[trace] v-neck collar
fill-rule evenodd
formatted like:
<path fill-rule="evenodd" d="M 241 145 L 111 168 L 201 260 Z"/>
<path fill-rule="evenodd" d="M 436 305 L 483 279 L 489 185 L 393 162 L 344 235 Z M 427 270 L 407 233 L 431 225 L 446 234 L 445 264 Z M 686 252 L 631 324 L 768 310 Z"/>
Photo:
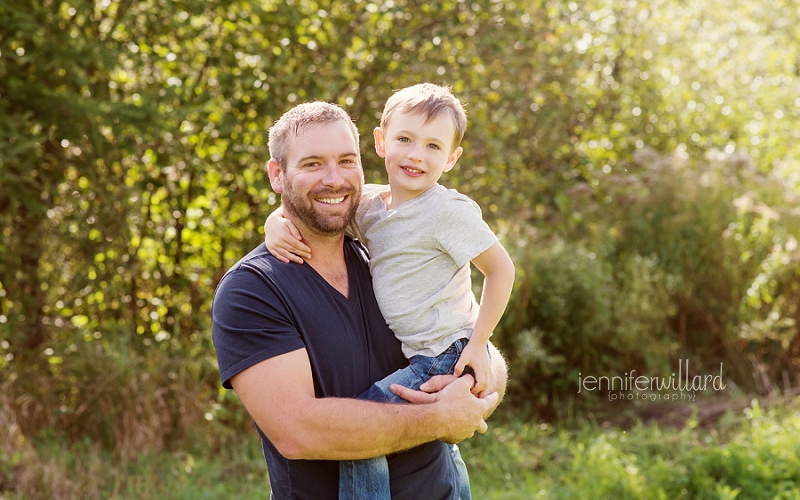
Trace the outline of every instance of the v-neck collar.
<path fill-rule="evenodd" d="M 304 261 L 302 265 L 308 267 L 311 271 L 324 285 L 337 300 L 345 303 L 351 307 L 355 306 L 357 293 L 355 270 L 353 262 L 355 257 L 351 254 L 352 252 L 346 240 L 344 243 L 344 257 L 346 266 L 348 283 L 348 295 L 346 296 L 340 292 L 337 288 L 332 285 L 315 269 L 311 265 Z"/>

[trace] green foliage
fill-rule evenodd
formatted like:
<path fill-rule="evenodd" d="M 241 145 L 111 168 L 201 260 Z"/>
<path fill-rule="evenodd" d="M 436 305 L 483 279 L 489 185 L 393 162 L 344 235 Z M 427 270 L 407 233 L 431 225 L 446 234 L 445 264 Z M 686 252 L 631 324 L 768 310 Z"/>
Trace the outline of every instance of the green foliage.
<path fill-rule="evenodd" d="M 80 341 L 61 356 L 51 355 L 41 363 L 18 367 L 5 385 L 10 398 L 25 402 L 18 411 L 20 429 L 23 435 L 35 436 L 48 429 L 58 434 L 57 438 L 88 439 L 124 457 L 165 448 L 171 442 L 197 437 L 193 429 L 203 418 L 218 391 L 209 392 L 218 375 L 213 364 L 196 361 L 188 363 L 157 351 L 145 356 L 131 349 L 130 340 L 119 335 L 113 344 L 94 341 Z"/>
<path fill-rule="evenodd" d="M 218 447 L 248 424 L 233 396 L 219 393 L 209 332 L 212 292 L 225 270 L 261 240 L 259 226 L 278 201 L 265 174 L 267 127 L 292 104 L 319 98 L 343 105 L 359 123 L 366 180 L 387 179 L 369 138 L 386 98 L 397 88 L 422 81 L 447 82 L 467 105 L 470 122 L 459 167 L 441 181 L 474 198 L 515 258 L 519 274 L 513 298 L 497 337 L 512 363 L 512 402 L 535 410 L 575 401 L 577 374 L 664 373 L 685 356 L 700 370 L 723 361 L 737 386 L 766 393 L 795 385 L 800 363 L 800 263 L 798 211 L 800 140 L 798 10 L 791 2 L 756 3 L 733 0 L 635 2 L 602 0 L 536 2 L 420 0 L 292 1 L 148 0 L 80 2 L 0 0 L 0 317 L 0 365 L 11 399 L 4 400 L 10 437 L 0 437 L 5 469 L 0 470 L 0 492 L 33 452 L 29 441 L 49 428 L 59 436 L 85 436 L 115 456 L 158 451 L 191 437 L 191 427 L 209 420 Z M 612 463 L 612 488 L 629 478 L 623 493 L 643 487 Z M 594 446 L 592 460 L 610 452 L 606 443 Z M 619 456 L 622 469 L 636 462 Z M 739 485 L 718 492 L 734 496 Z"/>
<path fill-rule="evenodd" d="M 580 246 L 557 243 L 532 244 L 522 248 L 516 262 L 519 270 L 513 298 L 501 325 L 502 331 L 497 341 L 502 351 L 508 355 L 512 382 L 511 395 L 518 405 L 527 400 L 535 406 L 552 404 L 554 399 L 573 398 L 577 393 L 579 375 L 621 375 L 635 368 L 640 374 L 660 370 L 669 365 L 672 350 L 667 325 L 670 309 L 670 283 L 653 260 L 636 256 L 617 263 L 616 271 L 607 254 L 592 252 Z"/>
<path fill-rule="evenodd" d="M 539 425 L 515 423 L 494 426 L 486 435 L 478 436 L 460 446 L 471 473 L 474 496 L 478 498 L 618 499 L 666 499 L 681 498 L 704 499 L 735 498 L 759 499 L 796 498 L 800 495 L 798 471 L 800 446 L 796 431 L 800 423 L 794 407 L 765 412 L 756 404 L 733 422 L 729 420 L 708 431 L 689 426 L 681 430 L 638 425 L 626 431 L 585 425 L 575 430 L 558 429 L 546 424 Z"/>
<path fill-rule="evenodd" d="M 569 242 L 544 240 L 533 231 L 512 250 L 519 270 L 513 298 L 501 325 L 498 343 L 509 355 L 515 401 L 532 403 L 533 408 L 575 398 L 579 373 L 612 376 L 635 370 L 640 374 L 660 375 L 674 371 L 678 359 L 690 359 L 700 374 L 725 362 L 731 382 L 750 390 L 775 391 L 775 381 L 797 371 L 792 359 L 798 348 L 795 291 L 800 285 L 796 275 L 797 244 L 794 235 L 800 231 L 800 220 L 791 200 L 799 199 L 779 178 L 757 171 L 749 158 L 710 151 L 703 161 L 691 162 L 680 152 L 665 156 L 645 147 L 624 164 L 625 174 L 611 174 L 598 191 L 574 189 L 566 192 L 560 202 L 568 214 L 579 205 L 583 218 L 569 221 L 564 232 Z M 755 381 L 751 376 L 752 364 L 764 374 Z M 778 290 L 779 299 L 773 299 L 771 290 Z"/>
<path fill-rule="evenodd" d="M 216 451 L 206 447 L 185 451 L 166 451 L 146 453 L 121 460 L 112 456 L 105 450 L 87 440 L 67 445 L 57 440 L 37 442 L 35 448 L 31 446 L 32 459 L 24 462 L 10 488 L 6 484 L 0 498 L 11 500 L 44 498 L 65 499 L 69 498 L 96 499 L 186 499 L 268 498 L 269 490 L 260 444 L 254 435 L 234 447 Z M 0 472 L 7 464 L 0 456 Z"/>

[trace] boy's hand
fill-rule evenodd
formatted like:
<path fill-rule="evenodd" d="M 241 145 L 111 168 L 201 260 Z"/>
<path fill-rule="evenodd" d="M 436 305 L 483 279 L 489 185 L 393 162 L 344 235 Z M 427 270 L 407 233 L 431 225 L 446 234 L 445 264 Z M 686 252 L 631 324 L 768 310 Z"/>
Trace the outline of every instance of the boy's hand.
<path fill-rule="evenodd" d="M 483 397 L 485 392 L 491 384 L 492 378 L 491 364 L 486 345 L 470 340 L 462 352 L 460 357 L 455 367 L 454 374 L 459 377 L 463 374 L 466 367 L 469 366 L 474 373 L 475 383 L 471 392 L 479 397 Z"/>
<path fill-rule="evenodd" d="M 307 260 L 311 258 L 310 248 L 302 242 L 302 236 L 294 224 L 288 219 L 284 218 L 282 208 L 280 208 L 269 215 L 264 225 L 265 237 L 265 243 L 268 250 L 273 256 L 284 263 L 295 262 L 300 264 L 304 263 L 303 258 Z"/>

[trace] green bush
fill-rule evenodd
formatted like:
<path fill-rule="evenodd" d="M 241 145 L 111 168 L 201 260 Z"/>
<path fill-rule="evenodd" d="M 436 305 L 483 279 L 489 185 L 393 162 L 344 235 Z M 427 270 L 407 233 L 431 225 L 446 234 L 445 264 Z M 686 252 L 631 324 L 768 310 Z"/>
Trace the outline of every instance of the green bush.
<path fill-rule="evenodd" d="M 799 198 L 776 177 L 759 172 L 747 157 L 710 151 L 704 159 L 690 159 L 680 152 L 666 156 L 644 147 L 625 165 L 624 174 L 610 174 L 598 188 L 573 188 L 556 200 L 561 212 L 559 237 L 529 230 L 527 236 L 510 245 L 518 273 L 512 300 L 501 324 L 497 342 L 510 357 L 512 401 L 536 409 L 574 400 L 579 374 L 615 376 L 631 371 L 656 377 L 676 370 L 679 360 L 688 359 L 695 373 L 710 373 L 724 363 L 727 383 L 764 394 L 795 385 L 800 372 L 800 306 L 800 251 L 794 234 L 800 234 L 800 213 L 785 202 Z"/>
<path fill-rule="evenodd" d="M 671 348 L 666 326 L 669 313 L 669 279 L 660 273 L 653 259 L 636 256 L 614 264 L 605 253 L 591 251 L 583 246 L 557 242 L 527 247 L 515 257 L 518 271 L 513 297 L 503 320 L 497 342 L 508 357 L 511 377 L 509 394 L 514 402 L 532 409 L 575 396 L 578 391 L 578 375 L 621 375 L 634 369 L 641 373 L 658 370 L 669 365 Z"/>

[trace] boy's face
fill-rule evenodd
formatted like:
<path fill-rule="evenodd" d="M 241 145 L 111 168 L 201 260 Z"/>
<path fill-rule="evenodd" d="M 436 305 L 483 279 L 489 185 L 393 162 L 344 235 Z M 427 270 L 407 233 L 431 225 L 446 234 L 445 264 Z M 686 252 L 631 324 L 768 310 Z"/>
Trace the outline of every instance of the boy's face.
<path fill-rule="evenodd" d="M 460 147 L 451 152 L 453 138 L 455 133 L 455 125 L 451 117 L 444 113 L 425 123 L 425 115 L 396 111 L 390 118 L 385 130 L 379 127 L 374 130 L 377 154 L 384 159 L 394 200 L 400 204 L 423 193 L 437 182 L 443 173 L 452 169 L 462 152 Z"/>

